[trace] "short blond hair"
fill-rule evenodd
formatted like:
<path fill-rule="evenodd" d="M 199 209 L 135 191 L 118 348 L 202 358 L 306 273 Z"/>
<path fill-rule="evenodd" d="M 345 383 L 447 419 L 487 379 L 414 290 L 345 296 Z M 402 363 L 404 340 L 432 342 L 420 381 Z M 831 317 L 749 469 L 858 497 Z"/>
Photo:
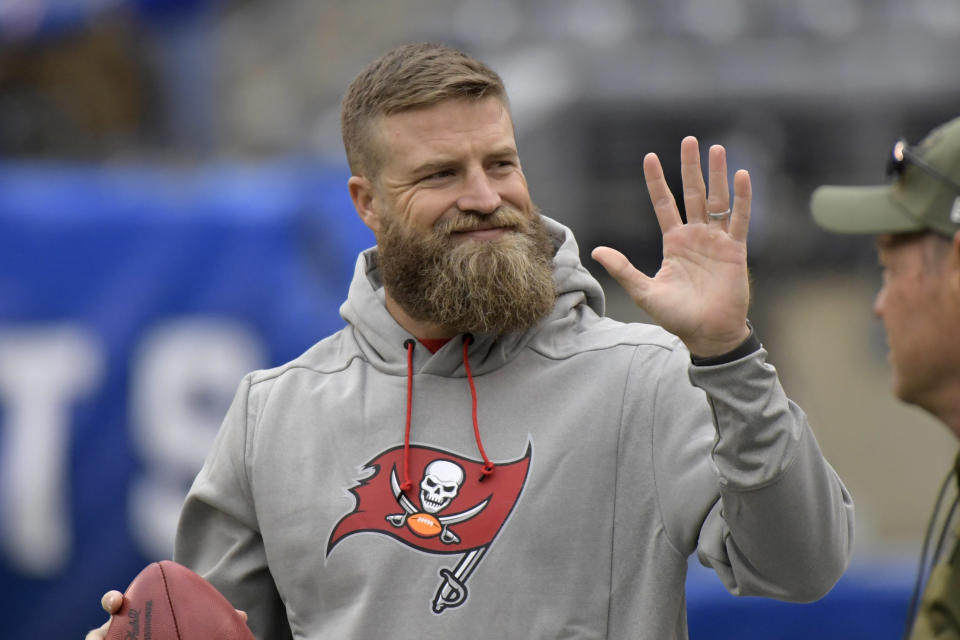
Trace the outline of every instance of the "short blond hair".
<path fill-rule="evenodd" d="M 452 99 L 478 99 L 495 96 L 508 108 L 506 91 L 501 77 L 480 61 L 461 51 L 445 45 L 432 43 L 419 43 L 401 46 L 386 53 L 365 68 L 351 83 L 341 103 L 341 132 L 349 166 L 353 175 L 375 178 L 382 167 L 382 158 L 373 138 L 374 126 L 380 117 L 403 111 L 430 106 Z"/>

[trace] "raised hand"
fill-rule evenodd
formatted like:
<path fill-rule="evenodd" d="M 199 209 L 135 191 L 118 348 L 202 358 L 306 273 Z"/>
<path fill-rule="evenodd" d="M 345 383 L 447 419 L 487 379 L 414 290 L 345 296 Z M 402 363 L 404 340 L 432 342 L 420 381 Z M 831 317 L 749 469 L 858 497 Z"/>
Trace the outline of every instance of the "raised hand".
<path fill-rule="evenodd" d="M 750 215 L 751 187 L 748 171 L 739 170 L 734 177 L 734 199 L 731 206 L 728 186 L 725 148 L 717 144 L 709 149 L 709 195 L 704 182 L 697 139 L 687 136 L 681 143 L 681 171 L 687 223 L 683 223 L 674 198 L 667 185 L 659 159 L 653 152 L 644 157 L 644 177 L 663 236 L 663 263 L 653 278 L 637 270 L 622 253 L 608 247 L 596 247 L 591 254 L 618 282 L 636 303 L 664 328 L 680 338 L 693 355 L 707 357 L 723 354 L 739 346 L 750 335 L 746 320 L 749 303 L 749 283 L 746 242 Z M 730 214 L 709 216 L 722 212 Z"/>

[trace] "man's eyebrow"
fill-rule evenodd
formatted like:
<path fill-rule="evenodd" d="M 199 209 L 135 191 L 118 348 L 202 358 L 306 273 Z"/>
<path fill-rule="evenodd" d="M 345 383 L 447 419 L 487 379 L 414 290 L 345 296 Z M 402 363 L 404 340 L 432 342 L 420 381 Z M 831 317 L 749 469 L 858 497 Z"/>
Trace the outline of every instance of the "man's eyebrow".
<path fill-rule="evenodd" d="M 460 162 L 457 158 L 450 157 L 448 158 L 438 158 L 425 161 L 413 167 L 410 172 L 414 175 L 419 175 L 428 174 L 439 170 L 448 169 L 457 166 Z M 505 146 L 493 150 L 486 155 L 487 158 L 499 159 L 504 158 L 519 158 L 518 150 L 512 146 Z"/>
<path fill-rule="evenodd" d="M 489 153 L 488 157 L 500 158 L 505 157 L 518 157 L 519 155 L 518 151 L 515 147 L 511 146 L 503 146 L 505 147 L 498 148 Z"/>
<path fill-rule="evenodd" d="M 418 175 L 431 173 L 443 169 L 448 169 L 458 164 L 457 161 L 451 158 L 440 158 L 426 161 L 418 165 L 415 165 L 411 170 L 411 174 Z"/>

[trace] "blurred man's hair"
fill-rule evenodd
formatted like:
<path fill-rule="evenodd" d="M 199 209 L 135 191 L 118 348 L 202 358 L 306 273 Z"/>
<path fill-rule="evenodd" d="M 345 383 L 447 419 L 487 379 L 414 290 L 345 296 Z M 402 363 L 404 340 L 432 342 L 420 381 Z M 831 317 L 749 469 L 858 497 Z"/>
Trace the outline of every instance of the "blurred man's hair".
<path fill-rule="evenodd" d="M 357 76 L 348 88 L 341 105 L 341 130 L 347 158 L 352 174 L 374 179 L 382 167 L 383 158 L 375 144 L 375 127 L 380 117 L 412 109 L 431 106 L 447 100 L 462 98 L 477 100 L 486 97 L 496 97 L 508 108 L 506 90 L 498 74 L 481 62 L 461 51 L 445 45 L 430 43 L 420 43 L 401 46 L 386 53 L 372 63 Z"/>

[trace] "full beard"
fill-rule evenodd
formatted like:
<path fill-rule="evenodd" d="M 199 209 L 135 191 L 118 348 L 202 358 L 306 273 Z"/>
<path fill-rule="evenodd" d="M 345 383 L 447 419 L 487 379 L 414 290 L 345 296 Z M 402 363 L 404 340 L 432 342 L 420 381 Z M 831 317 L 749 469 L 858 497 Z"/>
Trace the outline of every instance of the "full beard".
<path fill-rule="evenodd" d="M 510 207 L 502 207 L 490 215 L 464 213 L 451 220 L 439 223 L 427 233 L 412 230 L 391 215 L 386 216 L 378 241 L 379 266 L 385 287 L 395 301 L 414 319 L 429 322 L 459 333 L 476 333 L 500 335 L 533 327 L 553 308 L 557 292 L 552 275 L 553 242 L 538 213 L 526 215 Z M 491 224 L 498 227 L 513 227 L 498 238 L 489 241 L 455 240 L 452 234 Z"/>

